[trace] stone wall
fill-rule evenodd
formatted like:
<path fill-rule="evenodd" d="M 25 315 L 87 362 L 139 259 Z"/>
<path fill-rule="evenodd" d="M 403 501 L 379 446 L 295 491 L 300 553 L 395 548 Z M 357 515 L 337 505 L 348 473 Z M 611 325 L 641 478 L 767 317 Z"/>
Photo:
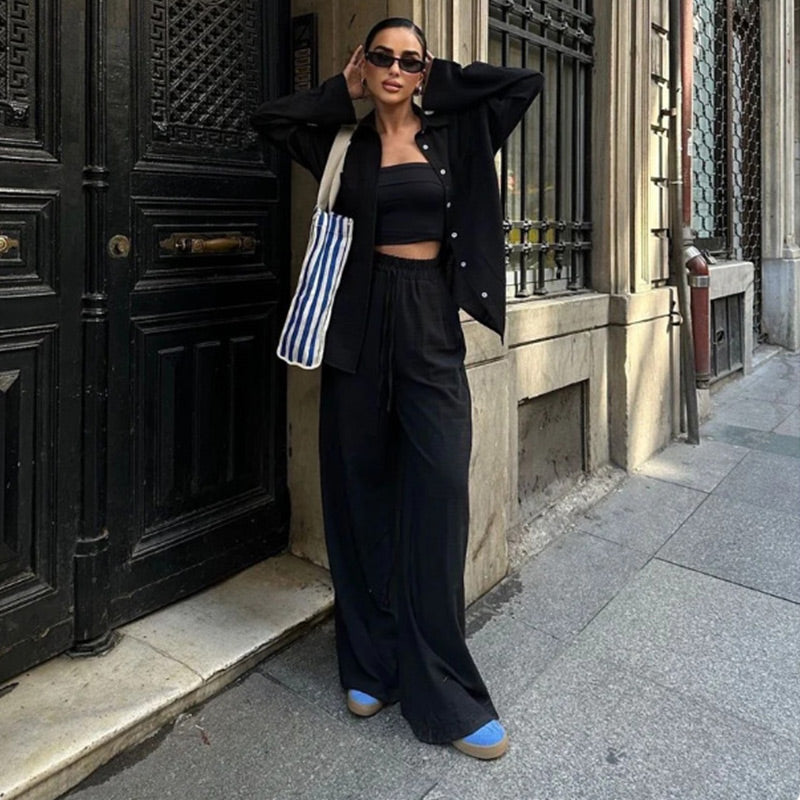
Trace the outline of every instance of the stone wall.
<path fill-rule="evenodd" d="M 769 341 L 792 350 L 800 350 L 800 240 L 796 236 L 799 212 L 796 203 L 797 136 L 796 129 L 798 99 L 797 34 L 795 30 L 796 6 L 791 0 L 761 0 L 762 52 L 765 62 L 762 72 L 762 187 L 763 203 L 762 220 L 762 323 Z"/>
<path fill-rule="evenodd" d="M 567 436 L 559 453 L 557 429 L 546 431 L 538 457 L 554 461 L 553 474 L 566 465 L 574 473 L 576 442 L 581 442 L 584 469 L 590 473 L 612 460 L 630 470 L 668 442 L 677 429 L 677 328 L 671 325 L 674 294 L 669 288 L 653 288 L 653 280 L 662 276 L 663 260 L 653 252 L 652 220 L 663 208 L 650 192 L 651 168 L 662 169 L 650 150 L 661 142 L 649 132 L 650 86 L 647 69 L 632 93 L 630 79 L 637 64 L 643 69 L 649 59 L 640 48 L 650 46 L 651 17 L 631 0 L 599 0 L 595 3 L 597 47 L 593 152 L 594 244 L 592 281 L 596 291 L 568 297 L 510 302 L 505 342 L 463 314 L 468 373 L 473 399 L 473 450 L 470 473 L 471 531 L 465 582 L 468 601 L 480 596 L 505 575 L 508 567 L 507 532 L 554 497 L 556 483 L 532 499 L 525 482 L 548 479 L 548 469 L 520 460 L 520 448 L 536 447 L 537 435 L 529 426 L 557 419 Z M 379 4 L 294 0 L 293 14 L 315 11 L 319 15 L 321 79 L 338 70 L 374 20 L 385 14 L 411 15 L 426 28 L 433 53 L 467 62 L 486 53 L 487 0 L 393 0 Z M 326 564 L 320 507 L 317 450 L 318 375 L 291 369 L 289 377 L 289 477 L 292 502 L 291 551 L 318 564 Z M 308 220 L 316 190 L 311 179 L 296 167 L 293 173 L 293 276 L 297 275 L 306 240 Z M 628 123 L 632 118 L 642 121 L 634 130 Z"/>
<path fill-rule="evenodd" d="M 800 2 L 795 1 L 794 41 L 795 81 L 795 129 L 794 133 L 795 153 L 795 199 L 800 198 L 800 101 L 796 98 L 800 98 L 800 70 L 797 66 L 797 60 L 800 55 Z M 800 243 L 800 210 L 796 210 L 794 215 L 795 227 L 795 242 Z"/>

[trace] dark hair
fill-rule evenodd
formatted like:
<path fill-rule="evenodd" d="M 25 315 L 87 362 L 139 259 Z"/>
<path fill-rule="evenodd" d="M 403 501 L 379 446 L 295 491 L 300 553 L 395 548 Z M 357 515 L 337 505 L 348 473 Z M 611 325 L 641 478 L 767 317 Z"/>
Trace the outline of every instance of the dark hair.
<path fill-rule="evenodd" d="M 366 36 L 364 50 L 368 51 L 371 44 L 376 35 L 381 31 L 388 28 L 405 28 L 411 30 L 416 36 L 422 46 L 422 58 L 424 60 L 428 51 L 425 35 L 421 28 L 415 24 L 412 20 L 400 17 L 389 17 L 375 24 Z"/>

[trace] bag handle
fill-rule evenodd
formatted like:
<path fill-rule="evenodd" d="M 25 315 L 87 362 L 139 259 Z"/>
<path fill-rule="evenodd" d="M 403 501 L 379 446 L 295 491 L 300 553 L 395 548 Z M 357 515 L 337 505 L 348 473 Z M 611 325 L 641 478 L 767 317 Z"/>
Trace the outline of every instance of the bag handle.
<path fill-rule="evenodd" d="M 352 125 L 341 126 L 332 145 L 320 183 L 317 199 L 317 207 L 327 211 L 331 210 L 335 202 L 340 186 L 341 174 L 347 149 L 355 129 Z"/>

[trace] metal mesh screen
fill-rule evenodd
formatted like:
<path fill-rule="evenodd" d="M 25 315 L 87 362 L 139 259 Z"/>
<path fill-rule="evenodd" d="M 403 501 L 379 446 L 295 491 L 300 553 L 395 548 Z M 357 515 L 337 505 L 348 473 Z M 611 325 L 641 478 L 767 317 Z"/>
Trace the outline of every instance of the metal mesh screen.
<path fill-rule="evenodd" d="M 695 0 L 692 161 L 692 228 L 698 246 L 716 256 L 751 261 L 755 265 L 754 322 L 756 334 L 760 335 L 761 307 L 761 155 L 760 0 Z"/>
<path fill-rule="evenodd" d="M 591 248 L 589 135 L 591 82 L 594 43 L 591 0 L 533 0 L 522 4 L 508 0 L 490 0 L 489 37 L 489 59 L 492 63 L 536 69 L 545 75 L 545 90 L 512 135 L 499 156 L 500 186 L 505 216 L 507 285 L 510 298 L 580 290 L 587 286 Z"/>

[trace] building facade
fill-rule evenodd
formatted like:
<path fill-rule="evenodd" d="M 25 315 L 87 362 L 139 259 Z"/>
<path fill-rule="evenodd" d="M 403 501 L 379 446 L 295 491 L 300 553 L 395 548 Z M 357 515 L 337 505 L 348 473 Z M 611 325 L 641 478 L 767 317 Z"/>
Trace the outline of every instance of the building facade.
<path fill-rule="evenodd" d="M 473 408 L 472 517 L 466 580 L 468 599 L 475 599 L 506 575 L 509 536 L 578 480 L 611 464 L 632 470 L 683 430 L 681 277 L 683 244 L 695 243 L 710 263 L 708 343 L 715 377 L 749 368 L 758 341 L 800 348 L 800 167 L 797 4 L 784 0 L 534 0 L 230 1 L 0 0 L 0 361 L 0 680 L 65 649 L 93 654 L 113 645 L 113 628 L 284 549 L 325 565 L 317 460 L 318 374 L 280 368 L 272 353 L 302 253 L 316 190 L 309 175 L 260 149 L 245 120 L 258 100 L 339 71 L 373 22 L 389 15 L 410 16 L 425 28 L 433 53 L 465 63 L 479 59 L 544 71 L 546 89 L 497 159 L 506 213 L 508 313 L 505 341 L 463 316 Z M 680 31 L 681 70 L 669 50 Z M 670 158 L 680 158 L 679 179 L 670 176 Z M 682 238 L 677 261 L 669 243 Z"/>
<path fill-rule="evenodd" d="M 669 0 L 570 2 L 410 2 L 327 4 L 295 0 L 293 14 L 317 13 L 320 26 L 320 65 L 326 75 L 337 70 L 373 20 L 385 14 L 410 15 L 425 27 L 433 52 L 467 63 L 475 59 L 539 68 L 546 76 L 545 91 L 497 160 L 506 209 L 509 291 L 508 328 L 505 342 L 465 318 L 468 370 L 473 393 L 475 438 L 472 468 L 472 531 L 466 578 L 469 598 L 476 598 L 506 573 L 509 533 L 583 475 L 610 463 L 632 470 L 682 430 L 680 307 L 670 256 L 670 40 Z M 683 45 L 682 162 L 685 241 L 697 244 L 713 262 L 710 267 L 710 348 L 716 376 L 750 368 L 752 351 L 760 339 L 797 349 L 798 271 L 792 156 L 796 84 L 792 4 L 712 0 L 680 3 Z M 315 456 L 316 376 L 292 373 L 289 378 L 290 484 L 293 501 L 292 547 L 298 554 L 324 564 Z M 293 217 L 303 219 L 313 190 L 299 170 L 294 177 Z M 294 253 L 302 251 L 302 226 L 296 226 Z M 700 410 L 708 409 L 707 389 L 700 389 Z"/>

